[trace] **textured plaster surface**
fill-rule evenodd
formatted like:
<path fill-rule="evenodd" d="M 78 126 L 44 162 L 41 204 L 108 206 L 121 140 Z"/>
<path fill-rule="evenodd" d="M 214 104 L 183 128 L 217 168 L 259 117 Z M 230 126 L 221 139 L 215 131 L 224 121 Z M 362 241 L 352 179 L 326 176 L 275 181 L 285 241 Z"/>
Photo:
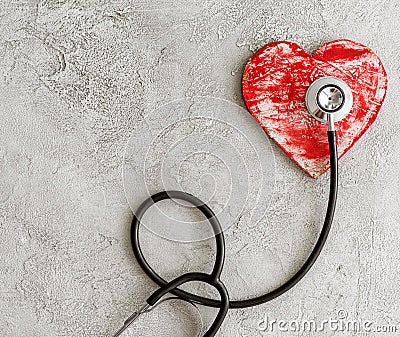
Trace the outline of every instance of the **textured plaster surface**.
<path fill-rule="evenodd" d="M 0 5 L 0 286 L 0 336 L 14 337 L 110 336 L 132 310 L 156 287 L 141 271 L 131 254 L 128 236 L 132 216 L 124 191 L 122 170 L 125 146 L 131 134 L 150 112 L 171 100 L 199 95 L 220 97 L 243 106 L 240 87 L 242 69 L 250 56 L 265 43 L 276 40 L 292 40 L 311 52 L 327 41 L 343 38 L 359 41 L 374 50 L 384 63 L 389 79 L 388 95 L 377 121 L 341 161 L 338 209 L 330 238 L 318 262 L 304 280 L 287 294 L 263 306 L 230 312 L 218 336 L 320 336 L 322 332 L 259 332 L 258 323 L 266 314 L 271 319 L 322 321 L 336 316 L 342 308 L 350 320 L 368 320 L 381 325 L 399 325 L 400 191 L 400 118 L 398 109 L 400 77 L 400 7 L 399 1 L 309 0 L 193 1 L 116 1 L 45 1 L 1 0 Z M 327 193 L 328 175 L 315 180 L 308 177 L 275 146 L 275 187 L 265 214 L 255 227 L 243 216 L 226 231 L 227 253 L 226 270 L 222 277 L 234 299 L 249 297 L 271 290 L 293 274 L 307 256 L 321 227 Z M 209 271 L 213 257 L 212 240 L 189 244 L 175 243 L 144 231 L 145 255 L 164 277 L 170 279 L 188 270 Z M 196 312 L 190 305 L 165 305 L 139 321 L 125 336 L 195 336 L 198 327 Z M 325 331 L 328 336 L 373 336 L 386 334 Z M 200 308 L 205 324 L 209 323 L 215 313 L 214 309 Z M 182 176 L 195 180 L 184 168 Z M 210 295 L 214 292 L 200 287 L 200 292 Z"/>

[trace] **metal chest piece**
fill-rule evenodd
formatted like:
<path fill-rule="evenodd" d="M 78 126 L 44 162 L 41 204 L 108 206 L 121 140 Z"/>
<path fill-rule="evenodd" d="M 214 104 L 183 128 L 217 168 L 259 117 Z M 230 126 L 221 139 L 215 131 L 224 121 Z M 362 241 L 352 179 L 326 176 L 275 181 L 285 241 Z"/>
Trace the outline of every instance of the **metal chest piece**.
<path fill-rule="evenodd" d="M 351 111 L 353 103 L 353 96 L 350 87 L 342 80 L 331 76 L 320 78 L 312 83 L 308 89 L 306 95 L 306 106 L 310 114 L 319 121 L 325 123 L 333 123 L 341 120 Z"/>

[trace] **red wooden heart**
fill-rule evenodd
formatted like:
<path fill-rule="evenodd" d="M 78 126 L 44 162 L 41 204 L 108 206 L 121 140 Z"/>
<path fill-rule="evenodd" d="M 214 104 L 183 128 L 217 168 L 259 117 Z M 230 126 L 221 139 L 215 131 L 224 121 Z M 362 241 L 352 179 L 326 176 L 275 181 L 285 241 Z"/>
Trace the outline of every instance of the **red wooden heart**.
<path fill-rule="evenodd" d="M 324 45 L 317 50 L 313 56 L 304 51 L 299 45 L 289 42 L 275 42 L 267 44 L 250 59 L 244 71 L 242 83 L 243 97 L 250 112 L 261 125 L 267 133 L 301 168 L 314 179 L 329 169 L 329 151 L 326 133 L 328 125 L 317 121 L 308 113 L 305 104 L 305 95 L 310 84 L 316 79 L 326 76 L 334 76 L 345 81 L 353 91 L 353 109 L 345 118 L 335 124 L 338 131 L 338 150 L 340 158 L 346 153 L 370 126 L 376 118 L 386 95 L 387 83 L 387 77 L 384 67 L 376 54 L 362 44 L 347 40 L 337 40 Z"/>

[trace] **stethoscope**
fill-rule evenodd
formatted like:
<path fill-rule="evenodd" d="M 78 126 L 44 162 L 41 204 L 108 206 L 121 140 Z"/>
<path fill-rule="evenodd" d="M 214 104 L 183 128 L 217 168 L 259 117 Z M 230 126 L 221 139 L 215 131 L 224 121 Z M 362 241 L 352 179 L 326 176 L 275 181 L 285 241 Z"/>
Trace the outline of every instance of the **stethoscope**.
<path fill-rule="evenodd" d="M 335 123 L 341 120 L 352 110 L 353 98 L 350 87 L 341 79 L 334 77 L 323 77 L 314 81 L 309 87 L 306 93 L 305 103 L 308 111 L 316 120 L 329 125 L 327 133 L 330 155 L 330 189 L 327 209 L 323 226 L 318 239 L 310 255 L 300 269 L 285 283 L 272 291 L 261 296 L 249 299 L 237 301 L 230 301 L 228 292 L 220 277 L 223 268 L 225 256 L 225 242 L 222 228 L 217 218 L 211 209 L 197 197 L 182 191 L 164 191 L 154 194 L 143 202 L 134 214 L 132 222 L 130 235 L 132 248 L 136 259 L 143 270 L 159 287 L 125 322 L 123 326 L 113 337 L 118 337 L 142 314 L 148 312 L 162 302 L 162 297 L 168 293 L 175 295 L 177 299 L 181 299 L 190 303 L 219 308 L 219 312 L 209 329 L 204 333 L 203 337 L 212 337 L 217 333 L 230 308 L 246 308 L 263 304 L 280 296 L 296 285 L 307 273 L 316 261 L 326 242 L 333 220 L 336 204 L 338 185 L 338 159 Z M 209 274 L 196 272 L 186 273 L 168 282 L 161 277 L 149 264 L 145 258 L 141 249 L 139 231 L 142 219 L 147 210 L 155 204 L 166 199 L 181 200 L 194 206 L 205 216 L 212 227 L 216 244 L 216 255 L 213 269 Z M 178 289 L 181 285 L 194 281 L 206 283 L 217 290 L 220 296 L 220 300 L 203 297 Z"/>

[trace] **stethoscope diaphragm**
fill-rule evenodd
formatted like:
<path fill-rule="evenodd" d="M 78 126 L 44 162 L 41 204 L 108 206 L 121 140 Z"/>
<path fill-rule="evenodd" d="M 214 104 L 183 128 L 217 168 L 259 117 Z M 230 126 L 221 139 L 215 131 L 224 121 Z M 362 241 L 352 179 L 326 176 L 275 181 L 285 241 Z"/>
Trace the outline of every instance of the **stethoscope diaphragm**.
<path fill-rule="evenodd" d="M 317 79 L 313 82 L 307 90 L 305 103 L 308 111 L 314 118 L 321 122 L 326 123 L 332 122 L 333 123 L 340 121 L 351 111 L 353 103 L 353 96 L 350 87 L 341 79 L 332 76 L 328 76 Z"/>

